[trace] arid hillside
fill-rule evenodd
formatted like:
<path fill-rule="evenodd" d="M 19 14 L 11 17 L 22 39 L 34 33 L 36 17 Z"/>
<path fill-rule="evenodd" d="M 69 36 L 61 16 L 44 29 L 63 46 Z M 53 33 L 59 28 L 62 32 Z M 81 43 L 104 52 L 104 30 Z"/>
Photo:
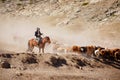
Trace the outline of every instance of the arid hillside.
<path fill-rule="evenodd" d="M 16 49 L 12 49 L 15 50 L 26 50 L 27 46 L 26 44 L 29 39 L 34 37 L 34 31 L 36 30 L 36 26 L 41 28 L 41 32 L 43 32 L 45 37 L 47 35 L 51 37 L 52 40 L 56 40 L 61 43 L 64 44 L 69 44 L 74 45 L 72 44 L 87 45 L 97 45 L 106 47 L 110 48 L 114 47 L 115 48 L 119 48 L 120 47 L 119 43 L 120 39 L 120 11 L 120 1 L 118 0 L 1 0 L 0 5 L 0 14 L 1 18 L 0 19 L 0 26 L 1 24 L 0 31 L 0 40 L 2 48 L 7 46 L 4 45 L 11 46 L 17 46 Z M 19 44 L 22 42 L 24 44 Z"/>
<path fill-rule="evenodd" d="M 0 80 L 119 80 L 120 78 L 120 0 L 0 0 Z M 34 34 L 37 27 L 39 27 L 42 33 L 43 33 L 42 37 L 49 36 L 52 44 L 45 44 L 45 53 L 38 53 L 38 49 L 37 47 L 32 50 L 35 52 L 31 53 L 27 52 L 28 46 L 28 40 L 35 38 Z"/>

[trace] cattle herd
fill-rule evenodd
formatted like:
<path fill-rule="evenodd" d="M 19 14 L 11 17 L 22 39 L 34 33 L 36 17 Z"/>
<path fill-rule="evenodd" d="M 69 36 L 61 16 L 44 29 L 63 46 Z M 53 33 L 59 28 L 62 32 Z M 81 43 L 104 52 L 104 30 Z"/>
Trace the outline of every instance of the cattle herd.
<path fill-rule="evenodd" d="M 76 46 L 72 46 L 72 51 L 77 53 L 80 54 L 86 54 L 88 56 L 93 56 L 99 58 L 105 59 L 116 60 L 120 60 L 120 49 L 118 48 L 112 49 L 108 49 L 98 46 L 84 46 L 82 47 L 78 46 L 74 45 Z"/>
<path fill-rule="evenodd" d="M 116 61 L 120 60 L 120 49 L 118 48 L 110 49 L 99 46 L 82 46 L 74 45 L 70 47 L 65 47 L 58 44 L 54 44 L 56 45 L 53 47 L 54 53 L 56 51 L 62 53 L 71 53 L 84 54 L 90 57 L 92 57 L 92 56 L 96 58 L 99 58 L 113 60 L 118 60 Z"/>

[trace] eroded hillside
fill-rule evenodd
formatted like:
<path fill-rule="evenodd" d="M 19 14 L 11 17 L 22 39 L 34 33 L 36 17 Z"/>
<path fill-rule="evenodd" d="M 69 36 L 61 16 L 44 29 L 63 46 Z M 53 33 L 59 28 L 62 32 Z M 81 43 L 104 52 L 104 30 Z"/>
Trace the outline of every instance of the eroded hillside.
<path fill-rule="evenodd" d="M 0 26 L 1 39 L 2 47 L 6 44 L 11 46 L 12 43 L 15 47 L 17 43 L 17 46 L 21 47 L 17 49 L 23 48 L 25 51 L 27 41 L 34 36 L 34 32 L 36 28 L 36 27 L 40 27 L 45 36 L 46 35 L 51 36 L 52 40 L 56 40 L 63 44 L 69 44 L 74 45 L 72 44 L 87 45 L 99 45 L 105 47 L 120 47 L 119 43 L 120 39 L 120 11 L 120 1 L 118 0 L 19 0 L 1 0 L 0 7 L 0 14 L 1 18 L 0 19 L 1 24 L 0 22 L 1 28 Z M 18 45 L 22 42 L 23 43 L 22 45 Z"/>

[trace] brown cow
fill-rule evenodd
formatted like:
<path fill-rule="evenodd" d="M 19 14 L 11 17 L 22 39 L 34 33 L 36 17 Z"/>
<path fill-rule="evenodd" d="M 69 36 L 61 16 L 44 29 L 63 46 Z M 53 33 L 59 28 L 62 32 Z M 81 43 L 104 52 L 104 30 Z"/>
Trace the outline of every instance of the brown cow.
<path fill-rule="evenodd" d="M 96 46 L 81 46 L 83 47 L 79 47 L 81 48 L 79 49 L 81 53 L 84 53 L 88 55 L 86 56 L 89 56 L 94 55 L 95 49 L 96 51 Z"/>
<path fill-rule="evenodd" d="M 98 48 L 99 49 L 95 50 L 95 56 L 98 58 L 103 58 L 101 59 L 105 60 L 109 58 L 109 50 L 108 49 L 104 49 Z"/>
<path fill-rule="evenodd" d="M 115 60 L 118 56 L 119 58 L 119 49 L 115 48 L 117 49 L 106 49 L 107 54 L 107 58 L 111 60 Z"/>
<path fill-rule="evenodd" d="M 86 52 L 88 56 L 89 56 L 93 55 L 96 48 L 95 46 L 87 46 L 87 52 Z"/>
<path fill-rule="evenodd" d="M 120 49 L 113 54 L 115 54 L 115 58 L 116 60 L 120 60 Z"/>
<path fill-rule="evenodd" d="M 100 55 L 102 58 L 109 59 L 110 55 L 110 50 L 108 49 L 103 49 L 100 51 Z"/>
<path fill-rule="evenodd" d="M 75 52 L 76 53 L 80 53 L 80 46 L 74 45 L 75 46 L 67 47 L 65 49 L 66 53 L 71 53 Z"/>
<path fill-rule="evenodd" d="M 119 60 L 120 58 L 120 49 L 116 48 L 114 49 L 110 49 L 110 57 L 114 59 L 115 60 Z"/>
<path fill-rule="evenodd" d="M 95 52 L 95 55 L 96 53 L 97 57 L 101 57 L 105 59 L 108 59 L 113 60 L 118 59 L 116 60 L 120 59 L 120 49 L 102 49 L 98 48 Z M 97 52 L 97 50 L 98 50 L 98 51 Z"/>
<path fill-rule="evenodd" d="M 80 53 L 80 46 L 75 46 L 77 45 L 73 46 L 72 47 L 72 51 L 75 52 Z"/>

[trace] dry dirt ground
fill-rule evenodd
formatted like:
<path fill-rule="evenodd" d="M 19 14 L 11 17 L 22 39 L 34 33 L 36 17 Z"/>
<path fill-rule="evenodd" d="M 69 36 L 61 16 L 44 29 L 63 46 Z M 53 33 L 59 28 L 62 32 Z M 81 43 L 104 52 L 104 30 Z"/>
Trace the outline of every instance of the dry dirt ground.
<path fill-rule="evenodd" d="M 40 54 L 18 53 L 6 52 L 6 53 L 2 51 L 0 54 L 0 80 L 119 80 L 120 78 L 120 62 L 118 61 L 104 61 L 100 59 L 96 59 L 92 57 L 87 57 L 83 55 L 79 54 L 54 54 L 50 53 Z"/>

